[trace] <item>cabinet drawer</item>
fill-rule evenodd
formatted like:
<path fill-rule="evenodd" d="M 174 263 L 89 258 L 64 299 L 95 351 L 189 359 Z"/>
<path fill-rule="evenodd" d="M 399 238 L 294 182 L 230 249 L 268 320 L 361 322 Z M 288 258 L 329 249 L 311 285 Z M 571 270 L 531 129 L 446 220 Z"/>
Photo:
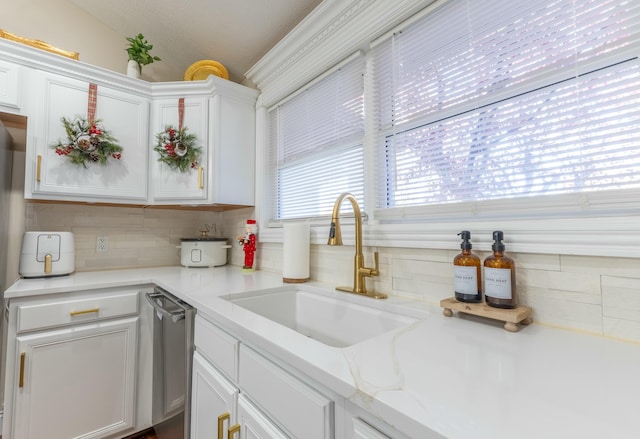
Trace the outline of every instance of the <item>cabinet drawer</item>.
<path fill-rule="evenodd" d="M 95 321 L 121 316 L 138 314 L 138 291 L 128 291 L 123 293 L 111 293 L 71 299 L 61 299 L 52 298 L 46 301 L 25 304 L 17 306 L 17 333 L 65 325 Z"/>
<path fill-rule="evenodd" d="M 353 418 L 353 430 L 350 437 L 354 439 L 390 439 L 389 436 L 385 435 L 365 422 L 358 418 Z"/>
<path fill-rule="evenodd" d="M 239 359 L 239 387 L 254 401 L 278 423 L 294 437 L 309 439 L 333 439 L 333 401 L 324 396 L 256 352 L 241 344 Z"/>
<path fill-rule="evenodd" d="M 195 325 L 194 343 L 197 351 L 231 379 L 234 383 L 237 382 L 237 376 L 238 340 L 196 314 Z"/>

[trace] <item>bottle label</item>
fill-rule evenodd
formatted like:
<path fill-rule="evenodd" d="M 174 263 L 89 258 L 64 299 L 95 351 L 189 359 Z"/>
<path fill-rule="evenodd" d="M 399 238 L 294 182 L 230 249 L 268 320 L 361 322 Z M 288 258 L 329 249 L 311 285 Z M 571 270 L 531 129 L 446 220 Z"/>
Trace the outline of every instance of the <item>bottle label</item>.
<path fill-rule="evenodd" d="M 485 296 L 501 299 L 512 299 L 511 271 L 510 269 L 498 268 L 484 267 Z"/>
<path fill-rule="evenodd" d="M 478 294 L 477 274 L 477 270 L 475 266 L 460 266 L 454 265 L 454 288 L 456 293 L 471 295 L 475 295 Z"/>

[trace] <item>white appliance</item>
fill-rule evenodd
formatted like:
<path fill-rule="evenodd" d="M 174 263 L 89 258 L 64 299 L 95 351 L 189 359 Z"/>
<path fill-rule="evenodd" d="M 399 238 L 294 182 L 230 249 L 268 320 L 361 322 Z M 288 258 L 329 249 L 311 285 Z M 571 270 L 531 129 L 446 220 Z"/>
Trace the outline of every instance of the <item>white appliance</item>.
<path fill-rule="evenodd" d="M 213 267 L 225 265 L 227 262 L 227 249 L 232 248 L 227 242 L 226 238 L 216 238 L 205 236 L 193 238 L 181 238 L 181 265 L 185 267 Z"/>
<path fill-rule="evenodd" d="M 74 236 L 72 232 L 52 232 L 34 231 L 25 233 L 23 238 L 19 264 L 19 272 L 22 277 L 29 278 L 55 276 L 59 276 L 69 274 L 73 272 L 75 268 L 75 259 Z"/>

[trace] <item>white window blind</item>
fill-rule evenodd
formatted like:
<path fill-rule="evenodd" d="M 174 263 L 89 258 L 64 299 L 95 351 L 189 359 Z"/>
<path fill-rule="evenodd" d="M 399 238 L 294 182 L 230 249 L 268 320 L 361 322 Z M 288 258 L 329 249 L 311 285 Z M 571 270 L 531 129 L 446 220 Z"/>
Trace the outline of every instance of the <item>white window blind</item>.
<path fill-rule="evenodd" d="M 376 46 L 372 52 L 373 77 L 376 105 L 378 166 L 376 199 L 378 208 L 386 208 L 501 199 L 640 187 L 640 2 L 620 0 L 449 0 L 432 12 Z"/>
<path fill-rule="evenodd" d="M 307 218 L 331 215 L 333 204 L 340 193 L 347 191 L 352 193 L 361 204 L 364 200 L 364 164 L 363 153 L 364 119 L 363 82 L 364 58 L 360 54 L 301 90 L 270 110 L 271 141 L 270 154 L 270 166 L 273 184 L 276 189 L 272 203 L 274 219 Z"/>

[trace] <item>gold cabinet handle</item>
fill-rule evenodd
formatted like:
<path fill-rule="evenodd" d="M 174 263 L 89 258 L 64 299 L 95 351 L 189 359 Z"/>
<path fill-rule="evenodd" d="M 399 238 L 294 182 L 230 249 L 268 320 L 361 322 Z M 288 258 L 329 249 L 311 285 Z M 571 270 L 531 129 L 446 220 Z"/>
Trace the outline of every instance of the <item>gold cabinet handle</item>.
<path fill-rule="evenodd" d="M 72 311 L 70 312 L 70 316 L 74 316 L 93 313 L 98 313 L 99 311 L 99 307 L 95 307 L 97 308 L 84 309 L 86 310 Z"/>
<path fill-rule="evenodd" d="M 26 353 L 22 352 L 20 356 L 20 360 L 19 383 L 19 388 L 22 388 L 24 385 L 24 373 L 25 359 Z"/>
<path fill-rule="evenodd" d="M 198 185 L 199 189 L 203 189 L 204 187 L 204 170 L 203 166 L 199 166 L 198 171 Z"/>
<path fill-rule="evenodd" d="M 223 429 L 224 423 L 225 421 L 230 419 L 230 413 L 226 412 L 218 416 L 218 439 L 223 439 Z"/>
<path fill-rule="evenodd" d="M 39 183 L 41 180 L 41 173 L 42 157 L 41 155 L 37 155 L 37 162 L 36 177 L 36 181 Z"/>
<path fill-rule="evenodd" d="M 238 434 L 238 439 L 240 436 L 240 424 L 236 424 L 228 429 L 228 439 L 232 439 L 235 433 L 237 432 Z"/>

